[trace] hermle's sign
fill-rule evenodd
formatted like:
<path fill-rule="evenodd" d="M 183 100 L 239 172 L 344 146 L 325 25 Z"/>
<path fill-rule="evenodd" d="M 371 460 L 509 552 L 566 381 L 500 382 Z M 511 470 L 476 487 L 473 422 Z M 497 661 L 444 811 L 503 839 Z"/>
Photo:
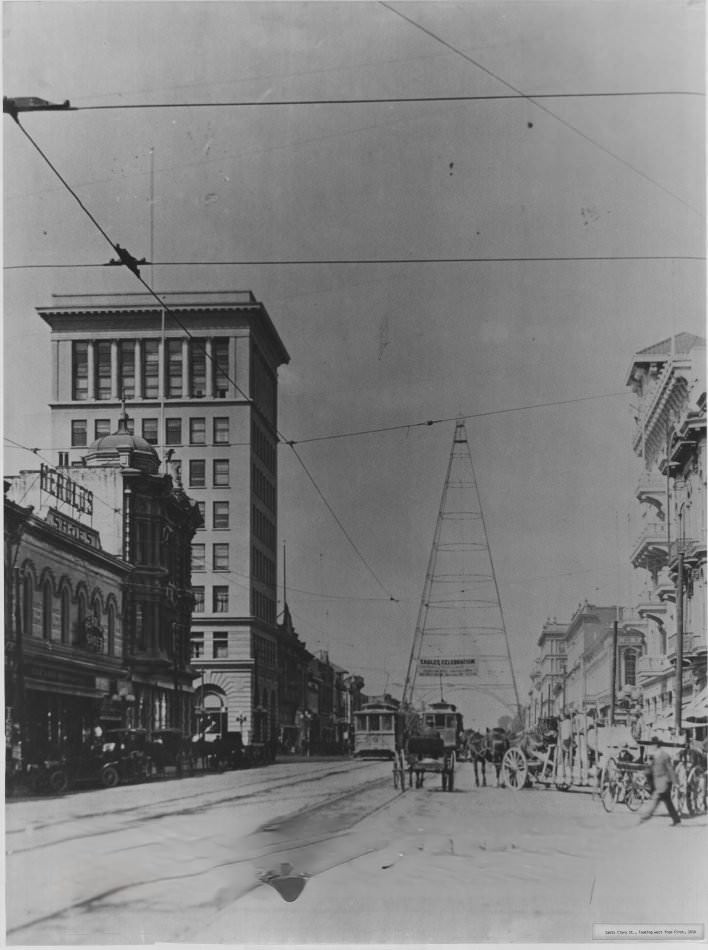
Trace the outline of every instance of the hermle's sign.
<path fill-rule="evenodd" d="M 60 501 L 68 504 L 77 512 L 93 515 L 93 492 L 79 485 L 61 472 L 55 470 L 42 463 L 40 470 L 40 490 L 45 491 Z"/>

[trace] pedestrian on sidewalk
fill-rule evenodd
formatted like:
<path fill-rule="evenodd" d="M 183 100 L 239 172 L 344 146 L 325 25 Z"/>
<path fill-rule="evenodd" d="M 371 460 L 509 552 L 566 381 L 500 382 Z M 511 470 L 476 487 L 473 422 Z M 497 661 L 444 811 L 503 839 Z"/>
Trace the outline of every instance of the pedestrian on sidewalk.
<path fill-rule="evenodd" d="M 651 770 L 653 782 L 653 792 L 651 805 L 647 813 L 640 818 L 640 822 L 645 822 L 653 815 L 660 801 L 664 801 L 673 826 L 680 824 L 681 820 L 675 809 L 671 797 L 672 784 L 678 780 L 668 751 L 662 747 L 661 740 L 655 735 L 652 741 L 654 748 Z"/>

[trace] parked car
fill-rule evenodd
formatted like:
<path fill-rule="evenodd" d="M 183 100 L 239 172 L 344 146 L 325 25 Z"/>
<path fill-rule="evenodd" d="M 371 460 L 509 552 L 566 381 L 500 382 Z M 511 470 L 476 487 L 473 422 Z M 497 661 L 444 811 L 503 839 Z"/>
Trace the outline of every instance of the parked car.
<path fill-rule="evenodd" d="M 175 767 L 178 776 L 194 773 L 194 754 L 191 738 L 184 735 L 178 728 L 165 728 L 153 732 L 148 746 L 148 750 L 158 775 L 164 775 L 166 767 Z"/>

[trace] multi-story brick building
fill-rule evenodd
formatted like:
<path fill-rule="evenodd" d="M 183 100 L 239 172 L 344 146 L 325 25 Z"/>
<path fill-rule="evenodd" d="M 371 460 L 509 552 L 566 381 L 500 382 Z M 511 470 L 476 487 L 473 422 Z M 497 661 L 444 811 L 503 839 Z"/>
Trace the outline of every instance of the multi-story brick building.
<path fill-rule="evenodd" d="M 277 465 L 277 368 L 290 359 L 263 305 L 249 292 L 162 294 L 163 308 L 146 294 L 54 298 L 51 306 L 37 309 L 51 329 L 53 382 L 51 405 L 53 440 L 65 465 L 77 463 L 88 442 L 114 430 L 122 398 L 128 403 L 135 433 L 158 450 L 162 463 L 173 452 L 181 459 L 183 485 L 199 506 L 203 521 L 192 547 L 193 616 L 191 626 L 192 662 L 199 675 L 195 683 L 198 705 L 228 729 L 242 731 L 246 741 L 270 738 L 277 722 L 276 615 Z"/>
<path fill-rule="evenodd" d="M 73 582 L 70 573 L 61 596 L 74 596 L 76 619 L 67 642 L 73 646 L 87 644 L 86 623 L 99 629 L 104 612 L 106 616 L 105 649 L 125 665 L 127 673 L 105 688 L 107 701 L 114 696 L 133 697 L 129 705 L 112 713 L 127 724 L 151 730 L 167 726 L 188 729 L 191 715 L 193 670 L 189 663 L 189 639 L 192 598 L 190 578 L 190 545 L 201 519 L 198 510 L 182 488 L 177 465 L 172 465 L 172 474 L 160 474 L 158 454 L 143 438 L 129 434 L 125 413 L 115 433 L 100 437 L 86 449 L 81 465 L 56 470 L 46 467 L 38 472 L 22 472 L 11 481 L 9 497 L 30 502 L 36 515 L 67 526 L 66 530 L 96 551 L 84 551 L 81 581 Z M 120 599 L 100 597 L 99 551 L 123 567 L 126 573 Z M 78 507 L 91 524 L 72 524 L 66 513 Z M 30 586 L 24 590 L 26 599 L 33 586 L 30 564 L 24 569 Z M 101 714 L 104 719 L 112 709 L 109 701 Z"/>

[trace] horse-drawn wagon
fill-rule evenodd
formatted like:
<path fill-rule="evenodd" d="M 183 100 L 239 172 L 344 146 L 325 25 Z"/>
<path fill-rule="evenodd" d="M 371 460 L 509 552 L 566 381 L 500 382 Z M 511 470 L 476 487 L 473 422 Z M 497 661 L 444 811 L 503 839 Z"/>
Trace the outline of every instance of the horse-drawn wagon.
<path fill-rule="evenodd" d="M 441 775 L 442 787 L 443 791 L 453 791 L 458 748 L 463 734 L 462 717 L 454 705 L 441 700 L 426 707 L 407 735 L 399 764 L 399 769 L 407 768 L 409 776 L 409 784 L 418 788 L 423 786 L 425 774 L 429 772 Z"/>
<path fill-rule="evenodd" d="M 555 717 L 548 717 L 539 721 L 534 728 L 523 731 L 512 738 L 502 761 L 503 784 L 514 790 L 532 786 L 537 783 L 547 787 L 554 786 L 560 790 L 567 790 L 575 785 L 585 786 L 593 783 L 597 763 L 597 739 L 591 740 L 588 733 L 595 730 L 594 724 L 590 725 L 583 716 L 583 723 L 575 722 L 568 727 L 567 737 L 562 737 L 559 720 Z"/>

